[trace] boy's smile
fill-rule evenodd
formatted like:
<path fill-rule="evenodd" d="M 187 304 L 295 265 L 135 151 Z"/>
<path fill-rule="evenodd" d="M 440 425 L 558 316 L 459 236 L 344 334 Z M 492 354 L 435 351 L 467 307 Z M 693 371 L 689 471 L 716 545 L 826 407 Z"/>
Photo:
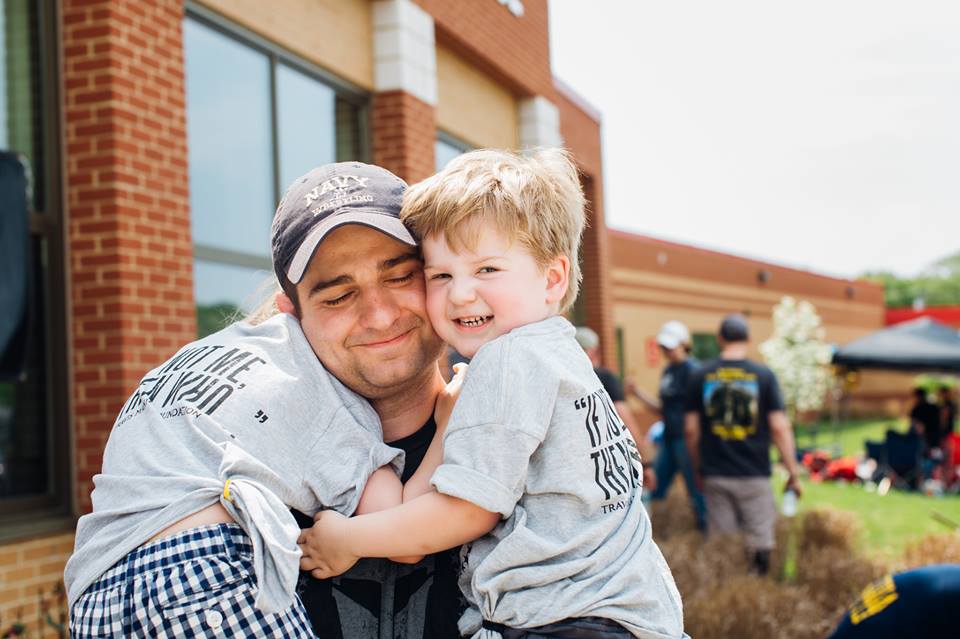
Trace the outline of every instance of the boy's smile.
<path fill-rule="evenodd" d="M 519 326 L 543 320 L 557 312 L 557 304 L 551 285 L 550 268 L 541 268 L 524 246 L 517 242 L 511 242 L 501 233 L 487 224 L 478 229 L 471 247 L 462 247 L 460 252 L 454 251 L 442 236 L 428 236 L 422 240 L 427 290 L 427 308 L 430 319 L 439 336 L 464 356 L 472 357 L 483 344 Z"/>

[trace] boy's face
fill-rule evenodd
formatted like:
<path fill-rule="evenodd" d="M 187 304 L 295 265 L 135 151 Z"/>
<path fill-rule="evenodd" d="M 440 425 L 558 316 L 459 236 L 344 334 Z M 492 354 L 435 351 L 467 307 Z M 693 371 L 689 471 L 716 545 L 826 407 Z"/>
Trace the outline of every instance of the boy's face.
<path fill-rule="evenodd" d="M 557 312 L 557 305 L 566 288 L 566 258 L 558 258 L 545 268 L 541 268 L 527 250 L 518 243 L 511 243 L 495 228 L 486 225 L 478 232 L 476 245 L 459 253 L 453 251 L 442 236 L 429 236 L 421 242 L 425 264 L 427 311 L 436 333 L 465 357 L 472 357 L 483 344 L 517 327 L 545 319 Z"/>

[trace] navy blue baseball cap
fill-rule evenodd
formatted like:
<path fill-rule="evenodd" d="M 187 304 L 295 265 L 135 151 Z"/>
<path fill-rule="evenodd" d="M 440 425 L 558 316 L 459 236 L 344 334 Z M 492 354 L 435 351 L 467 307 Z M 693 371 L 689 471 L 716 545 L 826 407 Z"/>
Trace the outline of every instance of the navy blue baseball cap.
<path fill-rule="evenodd" d="M 400 220 L 402 198 L 407 186 L 403 180 L 383 168 L 358 162 L 343 162 L 319 166 L 294 181 L 287 189 L 276 210 L 271 233 L 272 254 L 275 273 L 281 282 L 299 283 L 320 243 L 332 230 L 347 224 L 359 224 L 372 228 L 411 246 L 418 245 L 413 236 Z"/>
<path fill-rule="evenodd" d="M 749 326 L 746 317 L 741 314 L 729 314 L 722 321 L 718 332 L 720 337 L 727 342 L 740 342 L 749 340 Z"/>

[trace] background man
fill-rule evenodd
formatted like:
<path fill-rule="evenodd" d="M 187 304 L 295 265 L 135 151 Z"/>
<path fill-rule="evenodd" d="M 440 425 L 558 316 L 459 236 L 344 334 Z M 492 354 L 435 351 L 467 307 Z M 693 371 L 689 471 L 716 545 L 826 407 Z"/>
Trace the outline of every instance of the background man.
<path fill-rule="evenodd" d="M 709 534 L 743 532 L 754 569 L 762 575 L 769 570 L 769 555 L 774 546 L 775 503 L 770 480 L 770 459 L 769 450 L 771 438 L 778 449 L 789 474 L 785 489 L 801 493 L 792 427 L 784 411 L 784 404 L 777 380 L 770 369 L 747 358 L 749 331 L 746 319 L 741 315 L 729 315 L 722 321 L 718 336 L 721 353 L 719 358 L 707 362 L 693 374 L 686 401 L 685 432 L 694 473 L 701 476 L 707 511 L 707 529 Z"/>
<path fill-rule="evenodd" d="M 699 530 L 705 530 L 705 508 L 703 496 L 696 484 L 684 437 L 684 405 L 688 385 L 691 375 L 696 369 L 698 362 L 690 356 L 691 342 L 688 328 L 679 321 L 669 321 L 663 325 L 657 336 L 658 345 L 667 362 L 661 376 L 658 398 L 635 386 L 629 379 L 626 388 L 651 411 L 661 416 L 664 427 L 663 435 L 655 462 L 656 486 L 651 500 L 661 500 L 665 498 L 675 475 L 678 471 L 682 473 L 695 517 L 696 525 Z"/>
<path fill-rule="evenodd" d="M 324 366 L 348 388 L 368 399 L 380 418 L 385 442 L 406 452 L 402 481 L 406 482 L 421 463 L 437 431 L 433 418 L 435 401 L 444 384 L 437 363 L 443 347 L 426 317 L 422 264 L 414 240 L 398 219 L 405 182 L 383 169 L 354 162 L 319 167 L 289 188 L 278 208 L 273 231 L 274 266 L 283 292 L 277 295 L 277 309 L 297 317 L 311 347 Z M 298 590 L 318 636 L 328 639 L 377 639 L 384 636 L 414 639 L 458 636 L 456 624 L 462 610 L 457 580 L 459 562 L 457 549 L 428 556 L 412 566 L 367 558 L 339 578 L 319 581 L 302 572 Z M 313 521 L 303 516 L 297 518 L 303 528 Z"/>

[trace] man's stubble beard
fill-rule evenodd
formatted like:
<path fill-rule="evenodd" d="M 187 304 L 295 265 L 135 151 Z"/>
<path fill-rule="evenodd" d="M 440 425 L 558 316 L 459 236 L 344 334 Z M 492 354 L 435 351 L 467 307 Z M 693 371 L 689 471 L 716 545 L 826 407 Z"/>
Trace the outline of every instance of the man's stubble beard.
<path fill-rule="evenodd" d="M 355 370 L 356 378 L 360 383 L 357 388 L 347 384 L 354 392 L 371 401 L 390 399 L 397 396 L 411 394 L 420 387 L 429 383 L 435 374 L 438 360 L 443 352 L 444 345 L 438 336 L 432 335 L 430 339 L 421 340 L 421 347 L 412 354 L 409 362 L 397 373 L 387 378 L 376 375 L 376 363 L 366 366 L 358 366 Z"/>

